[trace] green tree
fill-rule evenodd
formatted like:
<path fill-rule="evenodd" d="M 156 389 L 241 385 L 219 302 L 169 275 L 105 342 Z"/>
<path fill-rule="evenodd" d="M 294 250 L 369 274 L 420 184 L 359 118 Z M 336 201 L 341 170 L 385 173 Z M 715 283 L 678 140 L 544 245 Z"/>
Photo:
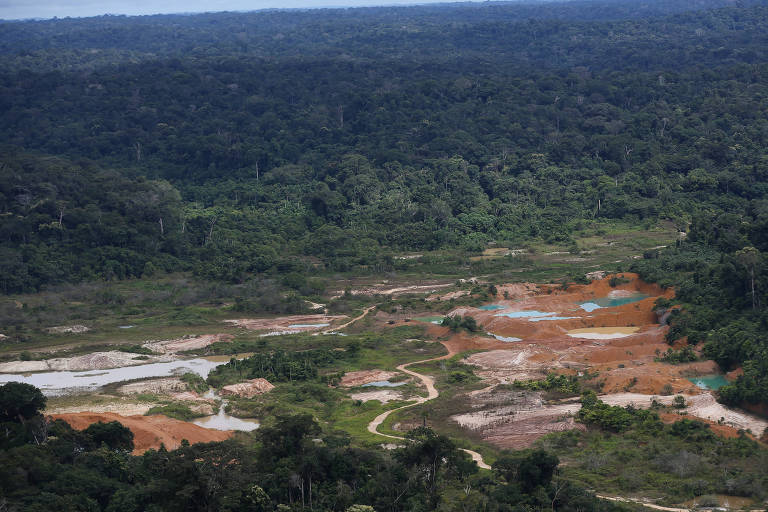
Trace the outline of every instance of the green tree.
<path fill-rule="evenodd" d="M 34 386 L 29 384 L 17 382 L 9 382 L 0 387 L 0 422 L 18 422 L 23 423 L 30 419 L 39 415 L 40 411 L 44 409 L 47 400 L 40 390 Z"/>
<path fill-rule="evenodd" d="M 133 443 L 134 435 L 132 431 L 117 421 L 105 423 L 100 421 L 89 425 L 82 433 L 89 437 L 93 444 L 97 447 L 103 443 L 109 448 L 113 450 L 129 452 L 133 450 L 134 445 Z"/>

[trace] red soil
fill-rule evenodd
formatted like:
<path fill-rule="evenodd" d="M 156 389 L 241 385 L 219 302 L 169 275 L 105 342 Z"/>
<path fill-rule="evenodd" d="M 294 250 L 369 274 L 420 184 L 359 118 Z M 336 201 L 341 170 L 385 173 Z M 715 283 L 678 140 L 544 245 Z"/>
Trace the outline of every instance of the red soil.
<path fill-rule="evenodd" d="M 191 423 L 169 418 L 163 415 L 143 416 L 123 416 L 113 413 L 97 413 L 83 412 L 81 413 L 53 414 L 51 418 L 64 420 L 77 430 L 83 430 L 93 423 L 118 421 L 134 433 L 134 455 L 139 455 L 150 449 L 158 449 L 162 443 L 169 450 L 179 447 L 183 438 L 192 443 L 223 441 L 232 436 L 234 432 L 207 429 Z"/>
<path fill-rule="evenodd" d="M 451 353 L 473 350 L 528 350 L 527 364 L 539 363 L 542 374 L 551 369 L 573 373 L 574 369 L 598 371 L 606 393 L 622 392 L 628 389 L 638 393 L 658 394 L 669 384 L 675 392 L 694 394 L 700 392 L 684 377 L 715 372 L 716 368 L 712 363 L 698 363 L 691 365 L 673 365 L 654 363 L 654 358 L 669 348 L 665 338 L 668 327 L 659 325 L 653 307 L 659 297 L 672 298 L 675 292 L 640 280 L 635 273 L 620 274 L 629 282 L 613 287 L 609 286 L 610 279 L 594 281 L 586 285 L 571 285 L 565 291 L 554 285 L 515 284 L 498 287 L 507 292 L 507 298 L 495 302 L 508 307 L 501 311 L 486 311 L 468 307 L 458 308 L 451 315 L 472 315 L 484 331 L 503 336 L 522 338 L 520 342 L 507 343 L 485 336 L 472 335 L 465 332 L 453 333 L 447 328 L 439 326 L 429 326 L 430 334 L 439 338 Z M 593 327 L 640 327 L 638 332 L 622 338 L 593 340 L 569 337 L 567 333 L 572 329 Z M 631 294 L 637 292 L 643 293 L 649 296 L 640 301 L 620 306 L 598 309 L 588 313 L 579 307 L 579 303 L 619 293 Z M 561 317 L 575 317 L 567 320 L 546 320 L 533 322 L 526 318 L 510 318 L 496 315 L 507 312 L 530 310 L 552 312 Z"/>
<path fill-rule="evenodd" d="M 668 327 L 659 323 L 653 308 L 658 297 L 673 298 L 674 291 L 643 282 L 635 274 L 623 273 L 626 283 L 611 288 L 608 278 L 585 285 L 571 285 L 565 291 L 555 285 L 521 284 L 498 286 L 501 296 L 506 290 L 507 298 L 496 297 L 495 303 L 507 306 L 505 310 L 487 311 L 469 307 L 461 307 L 447 313 L 451 315 L 473 316 L 484 332 L 507 337 L 521 338 L 520 342 L 503 342 L 483 334 L 455 333 L 442 326 L 428 325 L 429 334 L 443 343 L 451 354 L 474 350 L 492 351 L 470 357 L 471 364 L 477 365 L 476 373 L 491 383 L 508 382 L 519 379 L 539 378 L 551 371 L 568 374 L 583 372 L 598 373 L 597 382 L 602 383 L 602 393 L 610 394 L 627 392 L 654 395 L 683 393 L 687 395 L 706 393 L 691 383 L 687 377 L 717 373 L 717 365 L 711 361 L 674 365 L 653 361 L 670 348 L 665 339 Z M 482 436 L 495 445 L 506 448 L 517 448 L 526 446 L 549 431 L 580 427 L 564 418 L 544 416 L 533 421 L 520 418 L 483 430 Z M 588 339 L 571 337 L 567 334 L 571 329 L 596 327 L 639 327 L 638 331 L 625 337 L 609 339 Z M 588 312 L 580 308 L 578 304 L 611 295 L 630 294 L 635 292 L 648 295 L 646 299 L 620 306 L 603 308 Z M 574 317 L 562 320 L 531 321 L 527 318 L 511 318 L 497 315 L 511 311 L 532 311 L 552 312 L 556 317 Z M 738 435 L 735 428 L 707 420 L 715 433 L 729 437 Z M 676 421 L 684 416 L 665 415 L 665 421 Z M 685 343 L 682 339 L 673 348 L 680 348 Z"/>

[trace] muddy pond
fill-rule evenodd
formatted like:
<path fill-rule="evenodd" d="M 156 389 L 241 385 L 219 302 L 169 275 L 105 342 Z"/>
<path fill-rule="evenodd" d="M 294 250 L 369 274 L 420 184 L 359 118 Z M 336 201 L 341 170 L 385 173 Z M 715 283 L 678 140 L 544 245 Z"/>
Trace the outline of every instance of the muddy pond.
<path fill-rule="evenodd" d="M 191 372 L 206 378 L 212 369 L 229 361 L 229 357 L 198 358 L 100 370 L 72 371 L 57 371 L 22 374 L 0 374 L 0 384 L 14 381 L 27 383 L 36 386 L 47 396 L 93 391 L 103 386 L 118 382 L 155 377 L 166 377 Z"/>
<path fill-rule="evenodd" d="M 252 418 L 239 418 L 229 415 L 225 411 L 228 401 L 222 400 L 218 413 L 214 415 L 199 418 L 192 420 L 192 423 L 205 428 L 220 430 L 252 431 L 260 427 L 259 420 Z M 211 388 L 204 396 L 211 399 L 221 399 L 221 397 Z"/>
<path fill-rule="evenodd" d="M 206 378 L 212 369 L 228 362 L 233 357 L 244 357 L 250 354 L 239 354 L 235 356 L 215 356 L 135 366 L 101 370 L 75 371 L 57 371 L 26 374 L 0 374 L 0 383 L 15 381 L 31 384 L 41 389 L 44 395 L 53 396 L 75 393 L 87 393 L 109 384 L 138 379 L 166 377 L 192 372 Z M 253 431 L 259 427 L 259 421 L 251 418 L 237 418 L 226 413 L 225 408 L 227 403 L 224 399 L 217 414 L 196 419 L 191 422 L 209 429 L 224 430 Z M 205 396 L 214 399 L 221 399 L 212 389 Z"/>

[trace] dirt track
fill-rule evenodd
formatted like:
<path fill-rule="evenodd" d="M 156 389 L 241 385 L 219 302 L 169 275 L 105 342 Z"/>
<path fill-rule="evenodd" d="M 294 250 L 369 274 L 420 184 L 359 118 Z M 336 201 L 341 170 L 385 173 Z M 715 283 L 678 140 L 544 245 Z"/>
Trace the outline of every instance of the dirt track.
<path fill-rule="evenodd" d="M 343 329 L 360 320 L 370 313 L 369 312 L 376 308 L 379 304 L 376 304 L 365 309 L 362 314 L 343 324 L 339 326 L 329 329 L 323 331 L 323 334 L 327 334 L 333 332 Z"/>
<path fill-rule="evenodd" d="M 417 397 L 413 403 L 394 409 L 385 412 L 379 415 L 369 423 L 367 428 L 369 432 L 392 439 L 405 440 L 403 437 L 385 434 L 378 432 L 378 428 L 389 415 L 396 411 L 423 403 L 438 397 L 439 393 L 435 387 L 433 378 L 407 369 L 407 366 L 445 359 L 452 357 L 454 354 L 450 352 L 443 356 L 405 364 L 398 366 L 397 369 L 420 380 L 425 386 L 428 392 L 428 397 Z M 481 455 L 474 451 L 466 449 L 460 449 L 469 454 L 479 467 L 483 469 L 492 469 L 489 465 L 485 463 Z"/>

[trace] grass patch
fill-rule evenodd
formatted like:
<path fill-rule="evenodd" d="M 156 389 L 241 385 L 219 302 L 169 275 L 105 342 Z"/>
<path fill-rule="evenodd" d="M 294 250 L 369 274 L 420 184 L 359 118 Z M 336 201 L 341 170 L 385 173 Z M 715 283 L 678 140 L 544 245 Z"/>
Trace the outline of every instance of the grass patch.
<path fill-rule="evenodd" d="M 203 414 L 196 413 L 187 406 L 179 403 L 171 403 L 150 408 L 145 415 L 164 415 L 168 417 L 184 421 L 190 421 L 196 418 L 204 416 Z"/>
<path fill-rule="evenodd" d="M 592 429 L 586 432 L 573 431 L 548 435 L 538 441 L 538 445 L 556 453 L 564 463 L 560 468 L 565 478 L 602 493 L 618 495 L 636 495 L 659 500 L 664 504 L 673 505 L 695 497 L 711 494 L 724 494 L 764 500 L 768 495 L 768 450 L 748 438 L 725 439 L 714 435 L 705 424 L 691 421 L 687 426 L 680 422 L 651 432 L 634 429 L 618 434 Z"/>

